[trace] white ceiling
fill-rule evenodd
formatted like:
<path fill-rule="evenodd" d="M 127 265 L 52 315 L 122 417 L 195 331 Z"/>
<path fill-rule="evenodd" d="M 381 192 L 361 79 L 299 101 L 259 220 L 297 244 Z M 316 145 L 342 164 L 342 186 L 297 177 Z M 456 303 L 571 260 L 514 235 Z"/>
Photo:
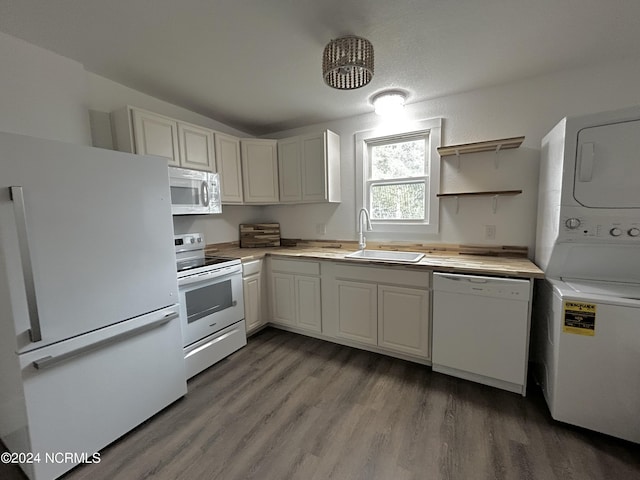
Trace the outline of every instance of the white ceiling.
<path fill-rule="evenodd" d="M 405 90 L 411 103 L 564 69 L 619 58 L 640 59 L 640 0 L 0 0 L 0 30 L 82 63 L 86 70 L 257 135 L 373 111 L 369 99 L 378 91 L 393 88 Z M 375 76 L 368 86 L 352 91 L 336 91 L 322 83 L 321 54 L 329 39 L 352 33 L 371 40 L 375 51 Z"/>

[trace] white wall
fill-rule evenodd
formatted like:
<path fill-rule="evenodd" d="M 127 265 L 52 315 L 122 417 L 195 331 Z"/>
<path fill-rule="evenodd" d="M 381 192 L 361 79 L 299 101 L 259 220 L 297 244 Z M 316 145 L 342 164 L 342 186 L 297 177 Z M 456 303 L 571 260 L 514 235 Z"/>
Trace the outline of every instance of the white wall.
<path fill-rule="evenodd" d="M 188 233 L 203 232 L 207 244 L 238 241 L 239 239 L 239 224 L 246 223 L 258 223 L 271 221 L 264 207 L 254 206 L 246 206 L 224 205 L 222 215 L 195 216 L 191 215 L 174 217 L 174 230 L 176 234 L 181 233 Z"/>
<path fill-rule="evenodd" d="M 529 246 L 532 254 L 535 237 L 539 148 L 541 139 L 562 117 L 625 107 L 639 103 L 640 62 L 637 58 L 619 62 L 603 64 L 577 70 L 572 70 L 418 103 L 407 106 L 407 119 L 443 118 L 442 145 L 464 143 L 525 135 L 525 141 L 520 149 L 501 152 L 499 156 L 499 169 L 494 168 L 495 153 L 474 154 L 461 157 L 461 169 L 457 170 L 455 160 L 442 160 L 441 192 L 471 189 L 523 189 L 522 196 L 498 198 L 498 213 L 492 213 L 491 198 L 460 198 L 458 214 L 454 199 L 443 199 L 440 203 L 440 234 L 413 239 L 405 235 L 402 239 L 430 242 Z M 329 128 L 341 136 L 342 203 L 338 205 L 282 206 L 267 207 L 271 220 L 280 222 L 283 236 L 290 238 L 356 239 L 355 226 L 355 155 L 354 134 L 359 131 L 379 128 L 381 119 L 374 113 L 277 133 L 269 137 L 280 138 Z M 484 225 L 496 225 L 496 239 L 491 241 L 484 239 Z M 388 240 L 394 238 L 369 232 L 367 236 L 370 240 Z M 316 228 L 320 224 L 326 224 L 326 234 L 321 236 Z"/>
<path fill-rule="evenodd" d="M 91 145 L 84 66 L 79 63 L 0 32 L 0 131 L 15 133 L 86 145 Z"/>
<path fill-rule="evenodd" d="M 107 113 L 121 108 L 125 106 L 130 105 L 145 109 L 177 119 L 233 135 L 244 137 L 251 136 L 246 133 L 204 116 L 164 101 L 87 71 L 86 75 L 88 90 L 88 108 L 93 111 Z"/>

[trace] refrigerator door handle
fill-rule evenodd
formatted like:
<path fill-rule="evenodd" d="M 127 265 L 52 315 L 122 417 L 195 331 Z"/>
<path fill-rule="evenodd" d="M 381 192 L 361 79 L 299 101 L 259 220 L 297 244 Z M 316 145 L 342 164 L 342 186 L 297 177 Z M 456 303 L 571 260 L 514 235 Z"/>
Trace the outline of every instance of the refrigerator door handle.
<path fill-rule="evenodd" d="M 28 236 L 24 195 L 22 186 L 10 186 L 10 196 L 13 203 L 21 259 L 30 326 L 29 333 L 31 342 L 37 342 L 42 340 L 42 336 L 35 288 L 33 268 L 31 261 L 31 256 Z"/>
<path fill-rule="evenodd" d="M 89 352 L 126 339 L 161 326 L 178 317 L 179 313 L 176 311 L 165 314 L 164 316 L 149 323 L 115 335 L 98 341 L 94 343 L 54 356 L 47 356 L 39 359 L 32 362 L 34 367 L 39 370 L 51 367 L 68 360 L 79 356 Z"/>

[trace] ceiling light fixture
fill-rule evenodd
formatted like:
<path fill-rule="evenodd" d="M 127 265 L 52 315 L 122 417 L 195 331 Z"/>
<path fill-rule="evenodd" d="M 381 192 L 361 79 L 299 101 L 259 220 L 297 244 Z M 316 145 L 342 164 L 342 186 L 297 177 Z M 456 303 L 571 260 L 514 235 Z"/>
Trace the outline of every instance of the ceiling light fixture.
<path fill-rule="evenodd" d="M 326 84 L 333 88 L 344 90 L 356 89 L 365 86 L 371 81 L 374 71 L 374 53 L 372 44 L 366 38 L 350 35 L 331 40 L 326 46 L 323 53 L 323 77 Z"/>
<path fill-rule="evenodd" d="M 382 116 L 395 116 L 403 111 L 406 98 L 405 93 L 395 90 L 381 92 L 374 96 L 372 100 L 375 109 L 375 113 Z"/>

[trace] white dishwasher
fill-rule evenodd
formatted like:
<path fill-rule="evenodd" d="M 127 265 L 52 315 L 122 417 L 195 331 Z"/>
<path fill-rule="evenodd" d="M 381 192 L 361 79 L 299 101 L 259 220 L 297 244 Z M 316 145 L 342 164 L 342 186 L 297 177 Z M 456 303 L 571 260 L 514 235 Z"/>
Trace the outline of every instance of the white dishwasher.
<path fill-rule="evenodd" d="M 530 323 L 530 303 L 532 284 L 531 280 L 441 273 L 433 273 L 433 304 L 432 367 L 434 371 L 447 374 L 525 395 L 526 391 L 527 365 Z"/>

